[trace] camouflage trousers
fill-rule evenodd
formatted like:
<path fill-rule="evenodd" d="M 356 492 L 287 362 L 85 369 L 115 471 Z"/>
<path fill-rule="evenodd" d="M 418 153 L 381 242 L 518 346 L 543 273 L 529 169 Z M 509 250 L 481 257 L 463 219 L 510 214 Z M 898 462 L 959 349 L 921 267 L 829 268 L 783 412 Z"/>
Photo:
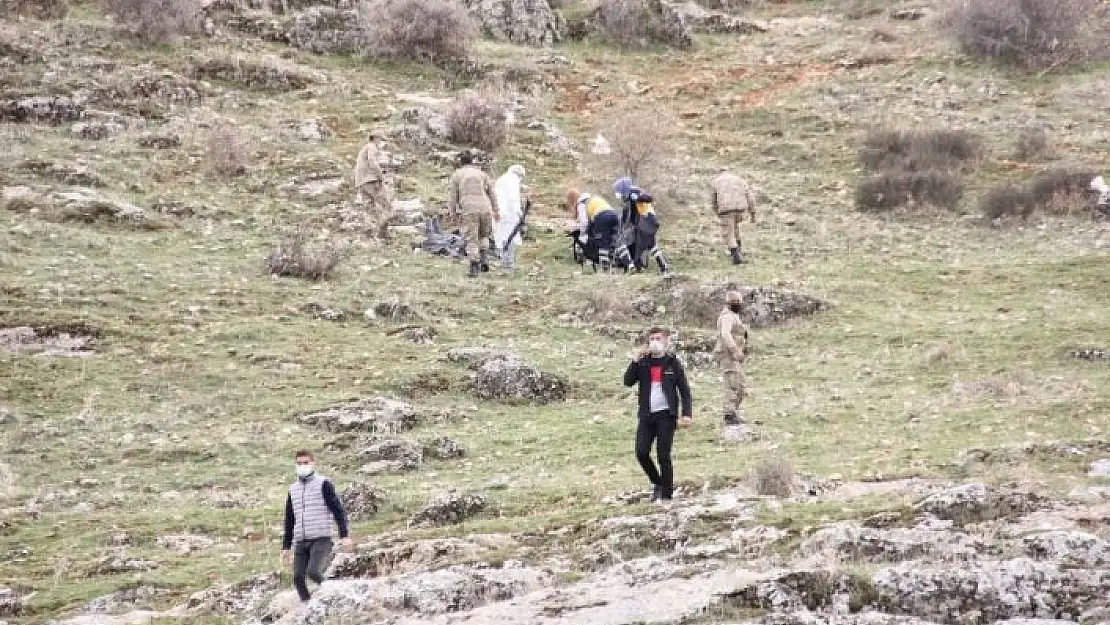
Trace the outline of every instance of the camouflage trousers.
<path fill-rule="evenodd" d="M 732 360 L 722 361 L 723 369 L 723 396 L 722 409 L 724 415 L 741 415 L 741 405 L 746 394 L 744 373 L 739 363 Z"/>
<path fill-rule="evenodd" d="M 384 238 L 388 236 L 388 226 L 397 220 L 399 216 L 394 210 L 384 185 L 381 181 L 363 183 L 358 190 L 359 202 L 366 208 L 366 214 L 367 230 L 370 235 Z"/>
<path fill-rule="evenodd" d="M 463 212 L 461 216 L 462 228 L 462 234 L 466 243 L 468 254 L 473 250 L 480 252 L 489 250 L 489 240 L 492 235 L 493 216 L 491 211 L 483 211 Z M 470 257 L 475 260 L 474 256 Z"/>
<path fill-rule="evenodd" d="M 738 248 L 741 236 L 740 227 L 743 220 L 742 214 L 739 210 L 718 215 L 723 239 L 727 249 Z"/>

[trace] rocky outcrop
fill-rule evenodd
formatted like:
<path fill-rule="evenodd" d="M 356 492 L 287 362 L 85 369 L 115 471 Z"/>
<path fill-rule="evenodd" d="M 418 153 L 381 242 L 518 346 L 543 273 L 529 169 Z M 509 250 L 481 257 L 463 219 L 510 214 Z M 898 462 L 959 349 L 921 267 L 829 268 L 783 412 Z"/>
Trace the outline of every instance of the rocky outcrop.
<path fill-rule="evenodd" d="M 22 610 L 23 604 L 22 597 L 17 594 L 13 589 L 6 587 L 0 587 L 0 617 L 18 616 Z"/>
<path fill-rule="evenodd" d="M 967 560 L 986 552 L 988 546 L 981 540 L 960 532 L 897 528 L 886 530 L 864 527 L 851 522 L 840 522 L 819 530 L 800 544 L 798 552 L 802 555 L 830 555 L 850 561 L 895 562 L 918 559 Z"/>
<path fill-rule="evenodd" d="M 645 43 L 656 43 L 682 49 L 690 48 L 693 44 L 693 31 L 681 12 L 672 4 L 663 0 L 602 0 L 593 4 L 588 10 L 576 12 L 575 18 L 567 23 L 568 39 L 579 39 L 594 36 L 626 44 Z"/>
<path fill-rule="evenodd" d="M 358 431 L 372 434 L 395 435 L 411 429 L 418 423 L 417 413 L 410 404 L 383 397 L 377 397 L 346 405 L 335 406 L 318 412 L 297 416 L 297 420 L 302 423 L 323 428 L 332 432 Z"/>
<path fill-rule="evenodd" d="M 559 376 L 542 372 L 518 359 L 511 357 L 487 359 L 477 368 L 473 384 L 474 394 L 481 399 L 500 401 L 510 403 L 529 403 L 539 405 L 565 401 L 569 385 L 566 380 Z"/>
<path fill-rule="evenodd" d="M 490 552 L 516 546 L 515 540 L 503 535 L 472 535 L 465 538 L 451 538 L 409 541 L 351 554 L 338 554 L 331 567 L 329 576 L 337 578 L 371 578 L 443 568 L 447 565 L 466 560 L 475 560 Z"/>
<path fill-rule="evenodd" d="M 1057 530 L 1036 533 L 1022 537 L 1022 543 L 1025 551 L 1030 557 L 1040 560 L 1047 560 L 1059 563 L 1062 567 L 1095 569 L 1110 567 L 1110 543 L 1092 534 L 1081 532 Z"/>
<path fill-rule="evenodd" d="M 682 4 L 678 4 L 675 8 L 695 31 L 713 34 L 754 34 L 767 32 L 769 28 L 766 24 L 738 17 L 722 12 L 708 10 L 696 2 L 689 0 Z"/>
<path fill-rule="evenodd" d="M 358 472 L 368 475 L 376 475 L 384 473 L 395 473 L 419 469 L 423 461 L 423 448 L 409 441 L 397 439 L 387 439 L 372 443 L 371 445 L 357 452 L 357 458 L 363 463 Z"/>
<path fill-rule="evenodd" d="M 225 615 L 250 613 L 263 606 L 268 598 L 278 587 L 280 580 L 280 575 L 277 571 L 256 575 L 237 583 L 208 589 L 192 594 L 182 607 L 190 611 Z"/>
<path fill-rule="evenodd" d="M 385 492 L 368 484 L 353 483 L 345 487 L 339 496 L 351 522 L 360 522 L 373 517 L 384 504 L 386 497 Z"/>
<path fill-rule="evenodd" d="M 341 9 L 325 6 L 313 6 L 297 14 L 288 33 L 288 40 L 291 45 L 319 54 L 347 54 L 361 51 L 365 48 L 366 35 L 360 23 L 358 12 L 353 9 Z"/>
<path fill-rule="evenodd" d="M 64 18 L 68 12 L 68 0 L 0 0 L 0 17 L 11 18 L 22 16 L 41 20 L 60 19 Z"/>
<path fill-rule="evenodd" d="M 548 0 L 464 0 L 471 16 L 487 36 L 495 39 L 536 46 L 553 44 L 562 41 L 565 36 L 566 22 L 562 15 L 551 7 Z"/>
<path fill-rule="evenodd" d="M 668 283 L 648 287 L 637 301 L 637 310 L 657 311 L 662 310 L 670 311 L 679 321 L 712 327 L 723 308 L 726 293 L 732 289 L 741 293 L 745 306 L 740 315 L 750 328 L 763 328 L 781 324 L 791 319 L 808 316 L 827 309 L 829 304 L 815 297 L 791 291 L 767 287 L 746 287 L 734 283 L 716 284 L 701 284 L 692 280 L 673 280 Z"/>
<path fill-rule="evenodd" d="M 71 98 L 59 96 L 36 96 L 28 98 L 13 100 L 0 101 L 0 121 L 4 122 L 61 124 L 82 119 L 85 109 L 84 105 Z"/>
<path fill-rule="evenodd" d="M 487 506 L 487 500 L 483 495 L 476 493 L 461 493 L 454 491 L 448 491 L 436 496 L 431 503 L 414 515 L 409 521 L 409 526 L 430 526 L 456 524 L 482 511 Z"/>
<path fill-rule="evenodd" d="M 914 508 L 919 512 L 926 513 L 941 519 L 951 520 L 960 525 L 1000 519 L 1016 518 L 1044 506 L 1044 498 L 1032 493 L 1009 490 L 983 484 L 967 484 L 931 495 L 917 504 Z"/>

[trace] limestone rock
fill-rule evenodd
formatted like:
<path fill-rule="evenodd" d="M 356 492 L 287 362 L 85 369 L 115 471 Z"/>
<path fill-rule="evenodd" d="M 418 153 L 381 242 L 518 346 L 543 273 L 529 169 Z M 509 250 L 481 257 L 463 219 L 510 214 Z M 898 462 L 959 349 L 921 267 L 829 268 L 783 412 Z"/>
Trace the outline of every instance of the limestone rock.
<path fill-rule="evenodd" d="M 693 0 L 689 0 L 684 3 L 676 6 L 675 8 L 691 26 L 695 31 L 714 34 L 751 34 L 768 32 L 769 28 L 766 24 L 733 16 L 719 11 L 709 11 Z"/>
<path fill-rule="evenodd" d="M 132 204 L 104 195 L 99 194 L 88 189 L 74 189 L 69 191 L 61 192 L 54 194 L 53 199 L 65 212 L 68 219 L 76 220 L 91 223 L 105 217 L 116 221 L 139 222 L 147 222 L 146 212 L 141 208 Z"/>
<path fill-rule="evenodd" d="M 1012 518 L 1025 515 L 1043 505 L 1043 498 L 1032 493 L 1007 490 L 983 484 L 966 484 L 930 495 L 915 506 L 916 511 L 930 514 L 942 519 L 951 520 L 959 524 L 975 523 L 1003 518 Z"/>
<path fill-rule="evenodd" d="M 565 35 L 566 23 L 560 12 L 552 9 L 548 0 L 464 0 L 474 21 L 479 24 L 486 35 L 495 39 L 536 46 L 553 44 L 562 41 Z"/>
<path fill-rule="evenodd" d="M 540 405 L 565 401 L 569 385 L 566 380 L 559 376 L 542 372 L 516 358 L 497 358 L 487 360 L 478 366 L 473 385 L 475 394 L 481 399 L 502 401 L 512 403 L 523 402 Z"/>
<path fill-rule="evenodd" d="M 0 101 L 0 121 L 6 122 L 29 123 L 46 123 L 55 125 L 79 120 L 83 118 L 85 110 L 84 105 L 78 103 L 70 98 L 59 96 L 36 96 L 17 100 Z"/>
<path fill-rule="evenodd" d="M 506 350 L 502 350 L 493 348 L 473 347 L 463 347 L 459 348 L 451 348 L 446 354 L 446 360 L 451 363 L 462 364 L 466 365 L 473 370 L 478 368 L 487 361 L 492 359 L 513 358 L 518 358 L 515 354 Z"/>
<path fill-rule="evenodd" d="M 107 575 L 148 571 L 159 568 L 159 563 L 153 561 L 130 558 L 123 551 L 105 556 L 93 563 L 89 570 L 89 575 Z"/>
<path fill-rule="evenodd" d="M 483 510 L 487 504 L 486 498 L 478 493 L 463 494 L 452 490 L 441 494 L 435 497 L 432 502 L 420 511 L 409 520 L 409 526 L 430 526 L 454 524 L 459 523 Z"/>
<path fill-rule="evenodd" d="M 873 594 L 886 610 L 957 625 L 986 622 L 1017 618 L 1058 618 L 1063 614 L 1077 615 L 1086 609 L 1107 602 L 1106 589 L 1110 583 L 1110 570 L 1062 570 L 1051 564 L 1024 559 L 996 562 L 981 562 L 937 569 L 926 568 L 913 561 L 876 571 L 871 580 Z"/>
<path fill-rule="evenodd" d="M 368 447 L 358 452 L 358 458 L 365 463 L 358 471 L 370 475 L 408 471 L 418 469 L 422 463 L 423 457 L 422 448 L 408 441 L 397 439 L 386 439 L 372 444 Z"/>
<path fill-rule="evenodd" d="M 259 609 L 270 595 L 279 587 L 280 573 L 275 571 L 256 575 L 237 583 L 208 589 L 192 594 L 185 603 L 185 607 L 190 611 L 223 615 L 231 615 L 242 614 Z"/>
<path fill-rule="evenodd" d="M 85 606 L 84 611 L 90 614 L 119 614 L 131 611 L 152 601 L 167 593 L 164 589 L 144 585 L 136 587 L 124 589 L 93 599 Z"/>
<path fill-rule="evenodd" d="M 184 534 L 182 535 L 168 535 L 159 537 L 157 543 L 162 547 L 171 551 L 180 556 L 185 556 L 195 552 L 203 551 L 210 548 L 215 544 L 214 540 L 208 537 L 199 535 Z"/>
<path fill-rule="evenodd" d="M 1105 568 L 1110 566 L 1110 543 L 1092 534 L 1061 530 L 1036 533 L 1022 537 L 1023 548 L 1030 557 L 1052 561 L 1066 567 L 1091 568 Z"/>
<path fill-rule="evenodd" d="M 1091 477 L 1110 478 L 1110 459 L 1102 459 L 1091 463 L 1090 469 L 1087 476 Z"/>
<path fill-rule="evenodd" d="M 880 561 L 896 562 L 913 559 L 930 558 L 962 560 L 973 558 L 987 550 L 986 544 L 974 537 L 958 532 L 897 528 L 886 530 L 863 527 L 852 522 L 839 522 L 819 530 L 800 544 L 799 551 L 802 555 L 830 554 L 847 560 Z"/>
<path fill-rule="evenodd" d="M 353 9 L 341 9 L 325 6 L 312 6 L 297 14 L 288 35 L 290 44 L 296 47 L 305 49 L 318 54 L 345 54 L 358 52 L 364 49 L 366 36 L 360 24 L 358 12 Z"/>
<path fill-rule="evenodd" d="M 472 535 L 465 538 L 449 538 L 407 541 L 353 554 L 338 554 L 329 571 L 329 576 L 336 578 L 371 578 L 441 568 L 446 564 L 466 559 L 475 559 L 488 552 L 507 548 L 517 544 L 511 538 L 501 535 Z"/>
<path fill-rule="evenodd" d="M 447 460 L 461 458 L 465 456 L 465 450 L 459 443 L 452 439 L 447 437 L 437 437 L 423 442 L 423 452 L 425 456 L 441 460 Z"/>
<path fill-rule="evenodd" d="M 387 301 L 380 302 L 374 306 L 373 311 L 377 317 L 399 322 L 418 322 L 424 320 L 425 316 L 413 306 L 395 298 Z"/>
<path fill-rule="evenodd" d="M 385 491 L 364 483 L 352 483 L 342 490 L 339 496 L 351 522 L 360 522 L 373 517 L 384 504 L 386 497 Z"/>
<path fill-rule="evenodd" d="M 417 413 L 410 404 L 383 397 L 375 397 L 371 399 L 333 407 L 317 412 L 298 416 L 298 421 L 307 424 L 322 427 L 331 432 L 359 431 L 369 433 L 388 435 L 395 435 L 411 429 L 415 426 L 418 420 Z"/>

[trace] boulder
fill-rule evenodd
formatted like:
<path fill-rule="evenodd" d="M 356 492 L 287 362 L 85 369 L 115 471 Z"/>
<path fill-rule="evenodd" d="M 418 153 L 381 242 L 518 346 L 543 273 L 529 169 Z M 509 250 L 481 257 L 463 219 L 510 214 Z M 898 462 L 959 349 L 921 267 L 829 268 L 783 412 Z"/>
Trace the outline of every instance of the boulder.
<path fill-rule="evenodd" d="M 369 475 L 375 475 L 383 473 L 392 473 L 415 470 L 419 468 L 423 459 L 423 453 L 422 448 L 408 441 L 397 439 L 388 439 L 373 443 L 368 447 L 358 452 L 358 459 L 364 463 L 358 472 Z"/>
<path fill-rule="evenodd" d="M 83 118 L 85 111 L 84 105 L 78 103 L 71 98 L 59 96 L 36 96 L 17 100 L 0 101 L 0 121 L 5 122 L 30 123 L 46 123 L 56 125 L 79 120 Z"/>
<path fill-rule="evenodd" d="M 65 219 L 92 223 L 104 219 L 141 224 L 148 222 L 147 215 L 141 207 L 104 195 L 94 192 L 89 189 L 75 189 L 57 193 L 52 196 L 54 203 L 62 208 Z"/>
<path fill-rule="evenodd" d="M 1107 600 L 1106 588 L 1110 587 L 1110 570 L 1063 570 L 1051 564 L 1024 559 L 997 562 L 987 561 L 954 567 L 927 568 L 916 562 L 907 562 L 877 571 L 871 578 L 871 595 L 884 610 L 956 625 L 973 624 L 1017 618 L 1061 618 L 1065 615 L 1076 616 L 1092 606 L 1104 605 Z"/>
<path fill-rule="evenodd" d="M 624 40 L 639 40 L 645 42 L 658 43 L 681 49 L 693 47 L 693 31 L 681 13 L 675 6 L 664 0 L 602 0 L 588 10 L 579 12 L 575 19 L 567 25 L 567 38 L 581 39 L 591 35 Z M 610 32 L 606 27 L 608 21 L 616 32 Z M 605 11 L 612 11 L 612 16 L 607 16 Z"/>
<path fill-rule="evenodd" d="M 566 21 L 558 11 L 554 11 L 547 0 L 464 0 L 470 14 L 486 35 L 494 39 L 509 41 L 515 43 L 535 46 L 555 44 L 563 40 L 566 30 Z"/>
<path fill-rule="evenodd" d="M 417 527 L 457 524 L 473 516 L 483 510 L 487 504 L 487 500 L 483 495 L 476 493 L 469 493 L 465 494 L 452 490 L 436 496 L 432 501 L 409 520 L 409 525 Z"/>
<path fill-rule="evenodd" d="M 806 556 L 831 555 L 850 561 L 895 562 L 920 558 L 963 560 L 973 558 L 987 550 L 987 545 L 981 540 L 960 532 L 897 528 L 886 530 L 864 527 L 852 522 L 839 522 L 819 530 L 800 544 L 799 553 Z"/>
<path fill-rule="evenodd" d="M 363 483 L 351 483 L 339 495 L 349 519 L 353 522 L 360 522 L 373 517 L 384 504 L 386 499 L 385 491 Z"/>
<path fill-rule="evenodd" d="M 358 431 L 362 432 L 387 435 L 395 435 L 411 429 L 417 424 L 418 418 L 417 413 L 410 404 L 383 397 L 375 397 L 368 400 L 364 400 L 350 404 L 332 407 L 321 411 L 298 416 L 297 420 L 303 423 L 320 427 L 332 432 Z"/>
<path fill-rule="evenodd" d="M 75 137 L 83 140 L 96 141 L 103 140 L 126 130 L 126 126 L 115 122 L 81 122 L 74 124 L 71 128 L 71 134 Z"/>
<path fill-rule="evenodd" d="M 511 403 L 527 403 L 539 405 L 565 401 L 569 385 L 563 377 L 542 372 L 516 358 L 490 358 L 478 366 L 473 383 L 474 392 L 481 399 L 501 401 Z"/>
<path fill-rule="evenodd" d="M 425 316 L 413 306 L 395 298 L 387 301 L 380 302 L 373 307 L 373 312 L 376 317 L 386 319 L 392 321 L 409 323 L 423 321 Z"/>
<path fill-rule="evenodd" d="M 237 583 L 208 589 L 190 595 L 184 605 L 190 611 L 223 615 L 236 615 L 252 612 L 262 607 L 269 596 L 279 587 L 280 573 L 275 571 L 256 575 Z"/>
<path fill-rule="evenodd" d="M 402 333 L 403 338 L 413 343 L 421 345 L 428 345 L 434 343 L 434 340 L 438 333 L 435 327 L 429 326 L 422 326 L 418 327 L 406 328 Z"/>
<path fill-rule="evenodd" d="M 365 47 L 366 35 L 360 23 L 358 11 L 353 9 L 341 9 L 325 6 L 312 6 L 297 14 L 288 35 L 289 43 L 296 47 L 305 49 L 318 54 L 348 54 L 362 51 Z"/>
<path fill-rule="evenodd" d="M 441 460 L 445 460 L 461 458 L 465 456 L 465 450 L 459 443 L 452 439 L 447 437 L 441 436 L 423 442 L 423 452 L 425 456 Z"/>
<path fill-rule="evenodd" d="M 1033 493 L 1008 490 L 984 484 L 966 484 L 930 495 L 915 506 L 916 511 L 929 514 L 941 519 L 951 520 L 960 525 L 1000 519 L 1010 519 L 1025 515 L 1043 506 L 1045 502 L 1044 498 Z"/>
<path fill-rule="evenodd" d="M 1032 558 L 1054 562 L 1066 567 L 1077 568 L 1110 568 L 1110 543 L 1094 535 L 1082 532 L 1057 530 L 1022 536 L 1022 542 L 1025 552 Z"/>
<path fill-rule="evenodd" d="M 733 16 L 723 12 L 708 10 L 692 0 L 674 7 L 695 31 L 713 34 L 753 34 L 766 32 L 770 29 L 766 24 Z"/>

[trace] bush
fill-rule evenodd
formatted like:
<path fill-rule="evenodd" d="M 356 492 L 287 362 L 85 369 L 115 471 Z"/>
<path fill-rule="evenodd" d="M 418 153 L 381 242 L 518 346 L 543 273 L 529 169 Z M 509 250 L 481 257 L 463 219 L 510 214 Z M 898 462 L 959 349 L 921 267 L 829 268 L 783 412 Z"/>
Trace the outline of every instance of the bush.
<path fill-rule="evenodd" d="M 757 465 L 754 470 L 754 485 L 758 495 L 781 497 L 789 497 L 793 490 L 794 472 L 791 464 L 786 459 L 779 457 L 772 457 L 764 460 Z"/>
<path fill-rule="evenodd" d="M 506 142 L 508 134 L 507 115 L 505 107 L 496 95 L 485 93 L 468 93 L 457 99 L 448 110 L 446 120 L 449 140 L 460 145 L 475 147 L 488 152 L 496 151 Z"/>
<path fill-rule="evenodd" d="M 1094 209 L 1093 193 L 1090 189 L 1090 183 L 1097 173 L 1087 170 L 1062 168 L 1044 171 L 1038 174 L 1025 186 L 1005 185 L 989 191 L 980 202 L 980 209 L 985 217 L 992 220 L 1010 216 L 1027 218 L 1037 210 L 1048 213 L 1065 215 Z"/>
<path fill-rule="evenodd" d="M 1028 161 L 1038 158 L 1049 156 L 1051 152 L 1048 135 L 1046 131 L 1040 127 L 1030 127 L 1022 130 L 1019 134 L 1015 142 L 1014 156 L 1017 160 Z"/>
<path fill-rule="evenodd" d="M 293 237 L 277 246 L 266 259 L 266 269 L 272 275 L 294 277 L 316 281 L 329 278 L 342 260 L 343 253 L 330 245 L 312 251 L 305 246 L 309 236 L 309 230 L 302 228 Z"/>
<path fill-rule="evenodd" d="M 865 211 L 881 211 L 890 210 L 909 204 L 921 206 L 931 206 L 955 209 L 963 195 L 964 186 L 961 180 L 952 173 L 938 170 L 922 171 L 901 171 L 895 170 L 872 175 L 858 183 L 856 191 L 856 204 L 859 209 Z"/>
<path fill-rule="evenodd" d="M 456 0 L 374 0 L 362 5 L 360 17 L 368 38 L 371 53 L 378 56 L 408 59 L 413 61 L 438 64 L 465 61 L 478 34 L 477 28 L 463 4 Z"/>
<path fill-rule="evenodd" d="M 966 54 L 989 58 L 1027 70 L 1053 69 L 1085 60 L 1097 49 L 1107 31 L 1105 14 L 1101 14 L 1101 0 L 953 0 L 941 21 L 941 25 Z"/>
<path fill-rule="evenodd" d="M 117 22 L 130 28 L 142 40 L 154 42 L 171 42 L 181 35 L 192 34 L 200 31 L 203 20 L 202 6 L 200 0 L 104 0 L 105 9 Z"/>
<path fill-rule="evenodd" d="M 1031 194 L 1025 189 L 1019 186 L 1011 185 L 1006 185 L 990 190 L 980 201 L 980 208 L 983 215 L 989 219 L 997 219 L 1008 216 L 1019 216 L 1024 219 L 1028 217 L 1034 210 L 1034 203 Z"/>
<path fill-rule="evenodd" d="M 241 175 L 247 171 L 248 156 L 245 142 L 235 128 L 229 125 L 220 125 L 212 130 L 208 136 L 205 151 L 209 173 L 215 177 L 228 178 Z"/>
<path fill-rule="evenodd" d="M 984 145 L 980 138 L 964 130 L 938 130 L 926 131 L 885 129 L 870 133 L 865 139 L 859 154 L 861 164 L 874 171 L 897 168 L 908 171 L 925 171 L 933 169 L 954 169 L 968 163 L 975 164 L 984 154 Z"/>

